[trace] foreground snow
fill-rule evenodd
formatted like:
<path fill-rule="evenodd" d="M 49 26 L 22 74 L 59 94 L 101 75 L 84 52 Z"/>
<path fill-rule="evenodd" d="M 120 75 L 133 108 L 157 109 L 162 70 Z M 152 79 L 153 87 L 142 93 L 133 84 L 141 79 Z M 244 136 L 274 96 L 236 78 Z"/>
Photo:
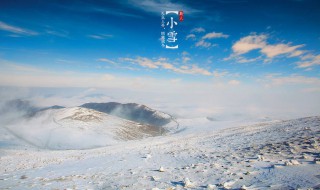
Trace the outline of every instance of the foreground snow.
<path fill-rule="evenodd" d="M 15 148 L 0 147 L 0 189 L 185 189 L 250 189 L 295 189 L 320 188 L 320 149 L 318 145 L 320 136 L 320 117 L 311 117 L 294 120 L 273 122 L 227 128 L 214 130 L 208 126 L 208 122 L 199 122 L 199 127 L 192 123 L 193 127 L 188 127 L 178 133 L 164 136 L 153 137 L 140 140 L 132 140 L 101 148 L 86 150 L 69 150 L 61 151 L 39 150 L 30 146 Z"/>

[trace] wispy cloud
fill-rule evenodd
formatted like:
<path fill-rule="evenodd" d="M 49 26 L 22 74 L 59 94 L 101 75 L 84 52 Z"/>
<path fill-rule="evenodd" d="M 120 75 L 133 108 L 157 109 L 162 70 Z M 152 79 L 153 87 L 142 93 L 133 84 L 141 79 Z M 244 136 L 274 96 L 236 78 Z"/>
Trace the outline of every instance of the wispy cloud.
<path fill-rule="evenodd" d="M 72 64 L 77 63 L 75 61 L 62 59 L 57 59 L 56 62 L 61 63 Z"/>
<path fill-rule="evenodd" d="M 230 36 L 222 33 L 210 32 L 212 33 L 209 33 L 205 34 L 202 38 L 203 40 L 206 39 L 221 38 L 227 38 Z"/>
<path fill-rule="evenodd" d="M 271 62 L 275 58 L 279 56 L 283 56 L 289 58 L 295 57 L 301 60 L 296 63 L 298 68 L 306 68 L 310 70 L 310 68 L 316 65 L 320 65 L 320 55 L 315 55 L 311 54 L 309 50 L 302 50 L 301 48 L 305 47 L 305 44 L 293 45 L 290 43 L 285 43 L 269 44 L 267 41 L 269 35 L 263 34 L 258 35 L 253 33 L 249 35 L 244 37 L 234 43 L 232 47 L 233 53 L 228 57 L 224 59 L 225 61 L 234 59 L 239 63 L 243 63 L 254 62 L 258 60 L 263 60 L 263 62 Z M 249 59 L 244 57 L 244 55 L 253 50 L 259 50 L 261 56 L 254 58 Z"/>
<path fill-rule="evenodd" d="M 292 57 L 301 55 L 304 52 L 300 50 L 297 50 L 305 45 L 304 44 L 292 46 L 291 44 L 285 44 L 281 43 L 277 44 L 268 44 L 267 41 L 268 36 L 263 34 L 261 35 L 257 35 L 253 34 L 242 38 L 238 41 L 233 44 L 232 49 L 235 54 L 238 55 L 244 54 L 256 49 L 260 49 L 260 52 L 265 55 L 269 58 L 273 58 L 279 55 L 287 55 L 288 57 Z"/>
<path fill-rule="evenodd" d="M 301 57 L 301 61 L 297 62 L 297 64 L 299 68 L 308 68 L 318 65 L 320 65 L 320 55 L 315 55 L 309 54 L 305 56 L 303 56 Z"/>
<path fill-rule="evenodd" d="M 291 46 L 288 44 L 277 44 L 275 45 L 268 45 L 262 48 L 261 51 L 261 52 L 267 56 L 267 57 L 272 58 L 279 55 L 286 54 L 290 57 L 298 56 L 302 54 L 303 52 L 296 49 L 303 47 L 305 45 L 303 44 L 301 45 Z"/>
<path fill-rule="evenodd" d="M 109 59 L 105 58 L 101 58 L 96 61 L 104 62 L 115 65 L 117 63 Z"/>
<path fill-rule="evenodd" d="M 32 36 L 34 35 L 38 35 L 38 33 L 31 30 L 26 29 L 16 26 L 10 25 L 2 21 L 0 21 L 0 30 L 1 30 L 17 34 L 24 35 Z"/>
<path fill-rule="evenodd" d="M 195 47 L 209 48 L 213 46 L 217 46 L 217 44 L 213 44 L 210 42 L 207 41 L 209 40 L 217 38 L 227 38 L 230 36 L 221 32 L 211 32 L 202 36 L 199 40 L 199 37 L 198 40 L 195 44 Z M 195 32 L 199 33 L 201 32 L 205 32 L 205 29 L 203 28 L 195 28 L 191 30 L 191 32 Z M 195 34 L 189 34 L 188 36 L 187 34 L 186 40 L 190 39 L 194 40 L 197 40 L 197 38 Z"/>
<path fill-rule="evenodd" d="M 249 63 L 258 61 L 263 59 L 262 56 L 260 56 L 253 58 L 247 58 L 241 55 L 233 54 L 230 55 L 230 56 L 223 59 L 224 61 L 235 60 L 236 60 L 237 63 Z M 267 61 L 267 59 L 264 60 Z"/>
<path fill-rule="evenodd" d="M 211 74 L 213 73 L 208 70 L 200 67 L 195 64 L 190 65 L 186 66 L 188 65 L 177 66 L 172 63 L 169 62 L 168 59 L 164 58 L 161 58 L 154 60 L 144 57 L 138 57 L 134 59 L 130 58 L 121 58 L 122 61 L 125 61 L 130 62 L 134 64 L 137 64 L 143 67 L 150 69 L 163 69 L 172 71 L 176 73 L 186 74 L 203 75 L 208 76 L 213 75 Z"/>
<path fill-rule="evenodd" d="M 113 35 L 109 34 L 97 34 L 93 35 L 88 35 L 89 38 L 97 39 L 101 40 L 104 39 L 108 39 L 114 37 Z"/>
<path fill-rule="evenodd" d="M 197 47 L 202 47 L 207 48 L 211 47 L 212 44 L 209 42 L 204 41 L 206 40 L 202 40 L 198 41 L 195 45 Z"/>
<path fill-rule="evenodd" d="M 201 27 L 197 27 L 199 28 L 195 28 L 191 30 L 191 32 L 200 33 L 205 32 L 205 29 Z"/>
<path fill-rule="evenodd" d="M 186 40 L 190 39 L 195 40 L 196 37 L 195 34 L 190 34 L 186 36 Z"/>

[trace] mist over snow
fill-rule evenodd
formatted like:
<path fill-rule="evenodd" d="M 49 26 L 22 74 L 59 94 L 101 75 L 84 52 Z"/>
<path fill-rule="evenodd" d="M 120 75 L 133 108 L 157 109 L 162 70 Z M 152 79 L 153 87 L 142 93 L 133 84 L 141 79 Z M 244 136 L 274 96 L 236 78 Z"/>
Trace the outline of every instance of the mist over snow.
<path fill-rule="evenodd" d="M 0 122 L 2 132 L 7 134 L 6 138 L 20 139 L 33 146 L 52 149 L 84 149 L 105 146 L 117 143 L 114 139 L 119 137 L 108 129 L 108 134 L 97 129 L 106 124 L 92 123 L 86 124 L 85 130 L 81 130 L 83 123 L 74 122 L 70 125 L 56 119 L 57 115 L 62 114 L 62 109 L 50 109 L 46 111 L 36 112 L 52 106 L 72 108 L 87 103 L 105 103 L 109 102 L 130 103 L 137 103 L 171 115 L 179 124 L 180 130 L 186 130 L 186 134 L 190 132 L 196 133 L 200 130 L 209 132 L 223 128 L 255 123 L 312 116 L 320 115 L 320 109 L 319 92 L 306 92 L 298 88 L 284 88 L 280 86 L 271 88 L 254 85 L 235 85 L 218 84 L 212 85 L 180 83 L 174 87 L 157 89 L 154 85 L 149 89 L 147 87 L 134 89 L 108 88 L 39 88 L 1 87 L 0 94 Z M 130 112 L 114 109 L 111 113 L 121 117 L 121 114 L 129 114 Z M 139 122 L 139 115 L 123 116 L 123 119 L 132 119 Z M 109 126 L 121 122 L 116 119 L 113 124 L 109 122 Z M 86 116 L 91 117 L 92 113 Z M 108 118 L 108 115 L 101 118 Z"/>
<path fill-rule="evenodd" d="M 1 87 L 0 94 L 0 105 L 3 105 L 6 101 L 15 99 L 28 100 L 34 105 L 40 107 L 46 107 L 56 105 L 68 107 L 80 106 L 85 103 L 105 103 L 109 102 L 130 103 L 139 103 L 173 115 L 179 118 L 189 118 L 210 117 L 219 120 L 238 120 L 242 118 L 255 119 L 268 117 L 274 119 L 286 119 L 319 115 L 320 113 L 320 91 L 307 91 L 304 87 L 296 86 L 278 86 L 268 87 L 256 84 L 248 84 L 230 85 L 222 83 L 191 83 L 183 82 L 166 87 L 162 85 L 157 86 L 157 82 L 151 85 L 147 84 L 142 88 L 125 88 L 121 86 L 117 88 L 72 88 L 68 87 L 60 88 L 34 88 L 26 87 L 22 88 L 14 87 Z"/>

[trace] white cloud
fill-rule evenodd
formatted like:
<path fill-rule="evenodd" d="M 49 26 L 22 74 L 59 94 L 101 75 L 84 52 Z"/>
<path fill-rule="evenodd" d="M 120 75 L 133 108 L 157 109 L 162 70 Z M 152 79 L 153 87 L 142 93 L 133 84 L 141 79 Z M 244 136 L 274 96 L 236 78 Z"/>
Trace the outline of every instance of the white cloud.
<path fill-rule="evenodd" d="M 195 28 L 190 31 L 193 32 L 200 33 L 205 32 L 205 29 L 201 27 L 197 28 Z"/>
<path fill-rule="evenodd" d="M 309 59 L 309 61 L 302 62 L 298 62 L 298 67 L 307 67 L 318 64 L 312 57 L 310 61 L 310 54 L 309 58 L 303 55 L 308 51 L 299 49 L 305 46 L 304 44 L 296 45 L 291 45 L 291 43 L 286 44 L 282 43 L 274 44 L 268 44 L 267 41 L 268 36 L 263 34 L 259 35 L 254 34 L 250 34 L 250 35 L 242 38 L 233 44 L 232 48 L 233 52 L 230 56 L 224 59 L 225 60 L 235 59 L 238 63 L 242 63 L 253 62 L 261 59 L 261 56 L 254 58 L 248 59 L 241 56 L 253 50 L 258 50 L 261 54 L 267 57 L 262 61 L 265 63 L 272 61 L 273 58 L 282 55 L 289 58 L 292 57 L 297 57 L 301 59 L 301 60 L 305 60 Z"/>
<path fill-rule="evenodd" d="M 2 30 L 17 34 L 26 35 L 38 35 L 38 33 L 30 30 L 15 26 L 7 24 L 7 23 L 0 21 L 0 30 Z"/>
<path fill-rule="evenodd" d="M 186 36 L 186 40 L 190 39 L 194 40 L 196 38 L 195 34 L 190 34 Z"/>
<path fill-rule="evenodd" d="M 205 40 L 202 40 L 198 41 L 195 45 L 196 47 L 200 47 L 209 48 L 212 44 L 209 42 L 203 41 Z"/>
<path fill-rule="evenodd" d="M 113 35 L 109 34 L 98 34 L 100 35 L 97 34 L 95 35 L 88 35 L 89 38 L 98 39 L 108 39 L 113 37 Z"/>
<path fill-rule="evenodd" d="M 136 59 L 128 58 L 121 58 L 120 60 L 124 61 L 128 61 L 134 64 L 137 64 L 143 67 L 145 67 L 151 69 L 160 69 L 160 68 L 172 71 L 178 73 L 187 74 L 204 75 L 209 76 L 213 74 L 209 71 L 203 68 L 201 68 L 194 64 L 190 66 L 182 65 L 184 66 L 177 67 L 173 64 L 168 62 L 168 60 L 164 58 L 160 58 L 156 60 L 152 60 L 144 57 L 137 57 Z"/>
<path fill-rule="evenodd" d="M 300 56 L 306 52 L 307 51 L 300 50 L 296 50 L 292 52 L 288 57 L 296 57 Z"/>
<path fill-rule="evenodd" d="M 114 65 L 117 63 L 109 59 L 105 58 L 101 58 L 96 61 L 105 62 L 110 64 L 114 64 Z"/>
<path fill-rule="evenodd" d="M 140 66 L 152 69 L 158 69 L 161 64 L 162 59 L 160 57 L 160 60 L 156 61 L 151 61 L 153 60 L 143 57 L 137 57 L 136 59 L 128 58 L 122 58 L 122 60 L 131 62 L 132 63 L 140 65 Z"/>
<path fill-rule="evenodd" d="M 267 36 L 265 35 L 250 35 L 242 38 L 233 45 L 232 48 L 233 52 L 238 55 L 244 54 L 252 50 L 256 49 L 260 49 L 266 46 L 266 42 Z"/>
<path fill-rule="evenodd" d="M 283 43 L 271 45 L 272 44 L 267 44 L 267 36 L 262 34 L 263 35 L 257 35 L 253 34 L 242 38 L 233 45 L 232 48 L 234 54 L 239 55 L 244 54 L 256 49 L 260 49 L 260 52 L 264 54 L 269 58 L 272 58 L 279 55 L 285 54 L 289 57 L 299 56 L 305 52 L 298 49 L 304 46 L 304 44 L 293 46 L 289 44 L 283 44 Z"/>
<path fill-rule="evenodd" d="M 195 46 L 198 47 L 208 48 L 210 47 L 217 46 L 217 44 L 210 44 L 212 43 L 205 40 L 207 40 L 217 38 L 228 38 L 228 35 L 222 33 L 210 32 L 212 33 L 208 33 L 203 36 L 199 41 L 195 43 Z"/>
<path fill-rule="evenodd" d="M 237 58 L 238 62 L 241 63 L 248 63 L 257 61 L 261 59 L 261 56 L 254 58 L 248 59 L 241 56 L 240 56 L 238 57 Z"/>
<path fill-rule="evenodd" d="M 298 67 L 301 68 L 308 68 L 318 65 L 320 65 L 320 53 L 319 55 L 315 55 L 309 54 L 307 55 L 302 57 L 301 60 L 303 61 L 297 62 Z"/>
<path fill-rule="evenodd" d="M 299 59 L 304 60 L 313 59 L 315 56 L 311 54 L 307 54 L 300 57 L 302 58 Z"/>
<path fill-rule="evenodd" d="M 206 39 L 221 38 L 227 38 L 230 36 L 222 33 L 210 32 L 212 33 L 208 33 L 202 37 L 203 40 Z"/>
<path fill-rule="evenodd" d="M 249 58 L 246 58 L 240 55 L 235 54 L 231 54 L 229 57 L 222 59 L 225 61 L 232 60 L 232 59 L 236 60 L 237 63 L 247 63 L 254 62 L 260 60 L 261 60 L 262 56 L 257 57 L 248 59 Z M 267 59 L 263 60 L 266 61 L 266 60 Z"/>
<path fill-rule="evenodd" d="M 295 56 L 297 56 L 301 55 L 302 51 L 295 51 L 299 48 L 303 47 L 305 45 L 301 45 L 291 46 L 287 44 L 277 44 L 275 45 L 267 45 L 263 47 L 262 46 L 261 52 L 265 54 L 267 57 L 272 58 L 279 55 L 284 54 L 289 54 L 290 57 Z"/>
<path fill-rule="evenodd" d="M 192 65 L 190 69 L 186 70 L 178 70 L 179 72 L 187 74 L 197 74 L 209 76 L 213 74 L 209 71 L 203 68 L 201 68 L 196 65 Z"/>

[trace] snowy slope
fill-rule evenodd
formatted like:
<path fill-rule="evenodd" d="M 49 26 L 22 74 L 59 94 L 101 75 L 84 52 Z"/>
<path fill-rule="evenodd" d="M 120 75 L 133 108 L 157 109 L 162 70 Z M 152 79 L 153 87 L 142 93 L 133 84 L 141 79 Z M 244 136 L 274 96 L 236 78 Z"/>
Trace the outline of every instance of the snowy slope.
<path fill-rule="evenodd" d="M 85 149 L 110 145 L 125 140 L 141 139 L 142 138 L 164 134 L 166 131 L 160 127 L 156 127 L 137 123 L 123 119 L 90 109 L 78 107 L 73 107 L 75 108 L 50 109 L 39 112 L 34 116 L 12 124 L 5 127 L 8 132 L 31 145 L 41 148 L 50 149 Z"/>
<path fill-rule="evenodd" d="M 237 127 L 213 129 L 209 127 L 208 121 L 200 119 L 195 121 L 182 132 L 170 135 L 123 142 L 105 147 L 88 150 L 72 150 L 65 151 L 35 150 L 31 149 L 23 150 L 1 149 L 0 170 L 0 189 L 114 189 L 221 189 L 277 189 L 305 189 L 310 188 L 319 189 L 320 185 L 320 117 L 310 117 L 295 120 L 259 123 L 252 125 L 241 125 Z M 194 130 L 199 127 L 204 130 Z M 65 117 L 56 117 L 61 120 Z M 185 120 L 185 124 L 191 124 Z M 62 114 L 72 116 L 72 114 Z"/>

